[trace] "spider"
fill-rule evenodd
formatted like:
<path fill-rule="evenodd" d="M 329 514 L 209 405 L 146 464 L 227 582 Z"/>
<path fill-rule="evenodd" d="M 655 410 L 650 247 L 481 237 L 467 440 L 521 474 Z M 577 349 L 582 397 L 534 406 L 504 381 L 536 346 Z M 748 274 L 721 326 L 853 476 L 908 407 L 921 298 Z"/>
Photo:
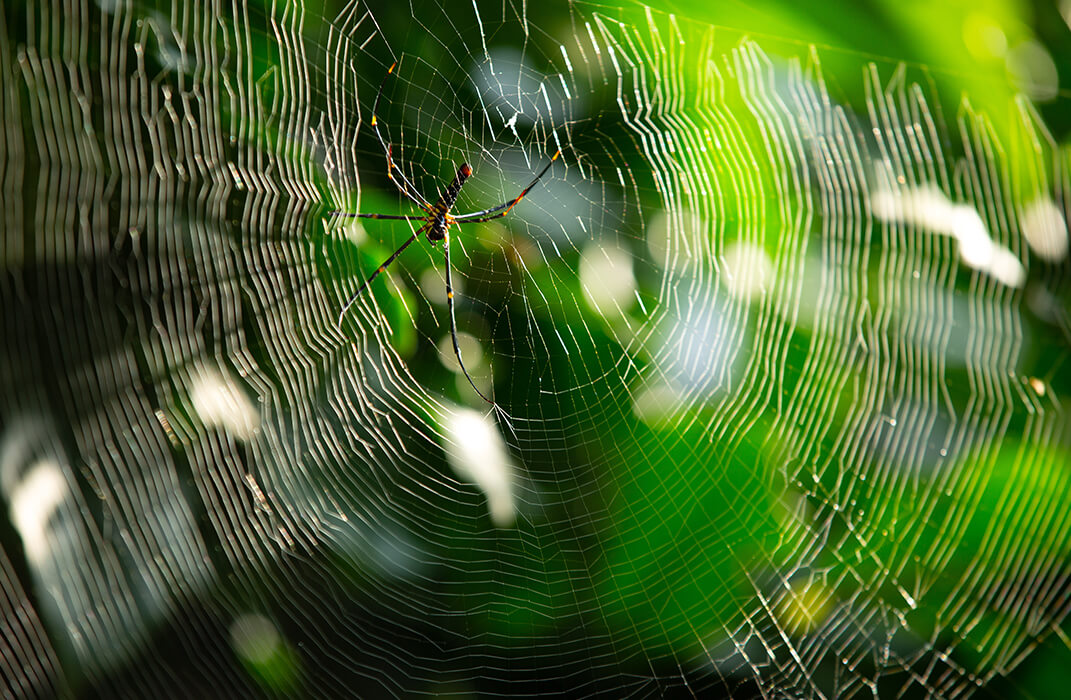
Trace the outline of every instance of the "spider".
<path fill-rule="evenodd" d="M 416 204 L 424 213 L 415 215 L 390 215 L 374 213 L 352 213 L 335 211 L 330 214 L 340 218 L 361 218 L 391 220 L 418 221 L 422 224 L 403 244 L 382 263 L 350 297 L 341 310 L 338 321 L 340 326 L 347 312 L 373 280 L 398 258 L 405 249 L 424 233 L 433 246 L 441 239 L 445 257 L 445 276 L 451 336 L 454 351 L 461 369 L 469 383 L 479 396 L 488 403 L 494 403 L 477 386 L 465 367 L 460 350 L 457 334 L 449 248 L 449 229 L 453 224 L 486 222 L 506 216 L 528 193 L 538 183 L 561 153 L 560 148 L 529 184 L 514 198 L 500 205 L 480 211 L 455 215 L 451 211 L 466 180 L 472 176 L 473 171 L 469 163 L 462 163 L 453 180 L 434 203 L 425 198 L 394 162 L 392 156 L 392 146 L 380 132 L 376 113 L 385 84 L 397 66 L 396 61 L 390 68 L 380 85 L 373 103 L 371 125 L 386 155 L 388 177 L 402 194 Z"/>

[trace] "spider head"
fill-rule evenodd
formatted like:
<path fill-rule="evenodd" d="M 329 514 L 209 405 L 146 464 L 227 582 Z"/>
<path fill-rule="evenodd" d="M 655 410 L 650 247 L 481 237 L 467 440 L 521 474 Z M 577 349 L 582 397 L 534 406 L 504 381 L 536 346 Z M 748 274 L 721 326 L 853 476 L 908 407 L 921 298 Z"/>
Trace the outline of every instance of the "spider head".
<path fill-rule="evenodd" d="M 471 166 L 467 163 L 463 163 L 459 169 L 459 173 L 462 178 L 467 178 L 471 176 L 473 172 Z"/>

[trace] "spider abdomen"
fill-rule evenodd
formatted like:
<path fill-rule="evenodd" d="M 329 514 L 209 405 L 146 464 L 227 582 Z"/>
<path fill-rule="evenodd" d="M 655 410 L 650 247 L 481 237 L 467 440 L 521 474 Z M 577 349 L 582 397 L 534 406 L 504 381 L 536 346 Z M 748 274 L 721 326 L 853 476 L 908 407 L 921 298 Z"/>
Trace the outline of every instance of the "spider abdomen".
<path fill-rule="evenodd" d="M 427 238 L 429 242 L 433 244 L 445 238 L 447 226 L 445 217 L 438 217 L 432 224 L 427 233 Z"/>
<path fill-rule="evenodd" d="M 472 169 L 469 164 L 463 163 L 458 170 L 453 180 L 433 207 L 431 213 L 434 218 L 428 231 L 427 235 L 429 242 L 435 242 L 444 239 L 449 222 L 449 213 L 456 201 L 460 191 L 465 182 L 472 174 Z"/>

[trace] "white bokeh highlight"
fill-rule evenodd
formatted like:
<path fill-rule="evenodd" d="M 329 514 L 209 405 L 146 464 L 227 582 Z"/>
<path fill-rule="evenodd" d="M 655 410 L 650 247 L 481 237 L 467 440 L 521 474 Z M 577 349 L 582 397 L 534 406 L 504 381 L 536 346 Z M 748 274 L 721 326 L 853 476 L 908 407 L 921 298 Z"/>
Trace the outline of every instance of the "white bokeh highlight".
<path fill-rule="evenodd" d="M 767 289 L 774 272 L 774 266 L 768 254 L 761 246 L 751 242 L 737 241 L 728 245 L 722 256 L 722 271 L 721 282 L 731 296 L 742 301 L 751 301 L 761 296 Z"/>
<path fill-rule="evenodd" d="M 1066 220 L 1060 208 L 1049 197 L 1039 197 L 1025 207 L 1021 215 L 1020 224 L 1022 232 L 1033 252 L 1039 257 L 1048 262 L 1059 262 L 1068 256 L 1068 233 Z"/>
<path fill-rule="evenodd" d="M 489 514 L 496 527 L 509 527 L 516 521 L 516 507 L 514 490 L 516 479 L 516 472 L 509 457 L 505 443 L 496 426 L 488 416 L 469 409 L 461 409 L 449 415 L 445 425 L 444 447 L 448 461 L 458 478 L 479 488 L 487 498 Z"/>
<path fill-rule="evenodd" d="M 244 440 L 250 440 L 260 425 L 260 415 L 242 388 L 233 378 L 225 376 L 217 369 L 210 367 L 204 367 L 193 376 L 190 397 L 197 414 L 206 425 L 222 428 L 235 437 Z"/>
<path fill-rule="evenodd" d="M 899 190 L 880 189 L 871 194 L 871 203 L 874 214 L 881 220 L 891 223 L 902 223 L 928 230 L 936 234 L 950 236 L 958 241 L 961 260 L 970 267 L 987 273 L 1009 287 L 1021 287 L 1025 280 L 1025 269 L 1014 253 L 992 239 L 985 223 L 976 209 L 970 205 L 953 203 L 935 186 L 906 187 Z"/>
<path fill-rule="evenodd" d="M 634 302 L 637 285 L 633 270 L 632 257 L 628 252 L 614 246 L 593 244 L 586 247 L 582 256 L 579 267 L 580 279 L 585 298 L 590 307 L 604 316 L 612 317 L 622 315 Z"/>

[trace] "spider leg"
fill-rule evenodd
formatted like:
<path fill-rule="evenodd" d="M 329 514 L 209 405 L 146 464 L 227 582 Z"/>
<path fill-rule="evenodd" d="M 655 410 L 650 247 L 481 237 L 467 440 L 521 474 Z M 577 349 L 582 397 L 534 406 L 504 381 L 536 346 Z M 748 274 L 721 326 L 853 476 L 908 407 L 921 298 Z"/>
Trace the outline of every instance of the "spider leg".
<path fill-rule="evenodd" d="M 403 172 L 394 162 L 392 156 L 392 145 L 384 138 L 379 129 L 377 113 L 380 100 L 387 81 L 397 66 L 397 60 L 391 66 L 381 82 L 373 104 L 372 111 L 371 125 L 386 155 L 388 168 L 387 175 L 401 193 L 425 210 L 431 210 L 431 205 L 408 179 Z"/>
<path fill-rule="evenodd" d="M 524 198 L 527 194 L 542 178 L 561 154 L 560 148 L 546 165 L 515 199 L 506 202 L 501 205 L 481 211 L 469 213 L 453 217 L 454 221 L 460 222 L 473 223 L 492 220 L 503 217 L 509 213 L 512 208 Z"/>
<path fill-rule="evenodd" d="M 465 367 L 461 354 L 457 336 L 454 297 L 452 284 L 450 254 L 449 249 L 449 232 L 448 229 L 443 240 L 445 259 L 445 270 L 448 308 L 450 320 L 450 332 L 455 355 L 466 378 L 472 387 L 480 397 L 488 403 L 495 404 L 476 385 Z"/>
<path fill-rule="evenodd" d="M 330 211 L 328 215 L 340 218 L 361 218 L 391 220 L 404 220 L 408 221 L 427 220 L 427 215 L 385 215 L 373 213 L 358 213 L 344 212 L 339 210 Z"/>
<path fill-rule="evenodd" d="M 508 209 L 505 211 L 499 211 L 498 213 L 487 216 L 480 216 L 480 218 L 464 218 L 454 217 L 454 222 L 468 224 L 485 222 L 497 219 L 502 218 L 509 213 Z M 483 213 L 484 212 L 475 212 L 470 215 L 466 215 L 466 217 Z M 502 209 L 500 207 L 496 209 Z"/>
<path fill-rule="evenodd" d="M 384 272 L 389 265 L 410 245 L 422 234 L 427 230 L 428 226 L 424 226 L 416 230 L 411 237 L 404 242 L 397 250 L 378 267 L 356 291 L 352 294 L 343 307 L 338 318 L 338 325 L 341 326 L 342 321 L 349 309 L 368 286 L 380 273 Z"/>

